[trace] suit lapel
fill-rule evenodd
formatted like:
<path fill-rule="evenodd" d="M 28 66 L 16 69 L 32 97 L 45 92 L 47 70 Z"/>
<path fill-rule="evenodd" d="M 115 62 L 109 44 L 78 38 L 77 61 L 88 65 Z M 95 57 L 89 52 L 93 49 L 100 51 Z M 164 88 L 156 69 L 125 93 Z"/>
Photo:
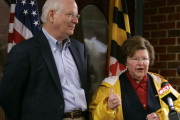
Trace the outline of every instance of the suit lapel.
<path fill-rule="evenodd" d="M 52 76 L 53 80 L 55 83 L 55 84 L 59 91 L 62 96 L 63 96 L 62 90 L 60 82 L 60 80 L 57 69 L 54 59 L 53 54 L 52 54 L 50 46 L 47 39 L 42 31 L 41 31 L 38 36 L 38 41 L 40 42 L 41 46 L 40 48 L 39 48 L 42 55 L 46 63 L 50 73 Z"/>
<path fill-rule="evenodd" d="M 83 70 L 83 65 L 82 67 L 83 63 L 82 65 L 83 62 L 81 58 L 79 50 L 76 46 L 76 44 L 75 46 L 73 42 L 71 39 L 71 43 L 72 43 L 70 47 L 70 51 L 73 57 L 76 64 L 77 68 L 79 72 L 80 80 L 81 80 L 82 88 L 85 89 L 85 85 L 84 80 L 85 79 L 84 76 L 85 74 Z"/>
<path fill-rule="evenodd" d="M 73 57 L 79 73 L 81 83 L 81 87 L 85 90 L 87 105 L 88 105 L 89 101 L 90 97 L 89 99 L 88 88 L 86 80 L 86 66 L 83 66 L 87 64 L 84 62 L 87 62 L 83 60 L 82 57 L 80 50 L 81 52 L 81 50 L 78 45 L 80 44 L 76 44 L 71 38 L 71 46 L 69 48 L 71 53 Z"/>
<path fill-rule="evenodd" d="M 150 113 L 159 109 L 160 109 L 160 105 L 159 98 L 155 96 L 158 94 L 156 90 L 152 79 L 148 73 L 148 105 L 147 110 L 151 112 L 148 113 Z"/>

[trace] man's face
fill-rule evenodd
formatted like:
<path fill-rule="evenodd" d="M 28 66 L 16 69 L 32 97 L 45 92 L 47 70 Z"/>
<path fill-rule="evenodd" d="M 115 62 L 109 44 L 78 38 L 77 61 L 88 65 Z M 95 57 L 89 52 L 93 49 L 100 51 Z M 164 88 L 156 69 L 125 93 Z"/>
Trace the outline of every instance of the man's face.
<path fill-rule="evenodd" d="M 61 36 L 70 37 L 68 36 L 73 35 L 76 23 L 77 25 L 78 23 L 78 18 L 76 17 L 78 14 L 78 10 L 77 5 L 74 0 L 62 0 L 63 4 L 63 8 L 60 13 L 55 14 L 54 17 L 54 27 L 57 33 L 58 35 L 58 32 Z"/>

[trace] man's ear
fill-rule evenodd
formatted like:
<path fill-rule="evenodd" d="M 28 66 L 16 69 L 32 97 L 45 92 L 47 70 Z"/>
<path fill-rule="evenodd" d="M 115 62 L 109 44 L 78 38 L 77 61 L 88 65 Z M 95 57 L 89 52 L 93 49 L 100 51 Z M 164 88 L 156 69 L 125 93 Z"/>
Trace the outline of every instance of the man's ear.
<path fill-rule="evenodd" d="M 50 10 L 48 13 L 48 18 L 51 23 L 54 23 L 54 20 L 55 10 Z"/>

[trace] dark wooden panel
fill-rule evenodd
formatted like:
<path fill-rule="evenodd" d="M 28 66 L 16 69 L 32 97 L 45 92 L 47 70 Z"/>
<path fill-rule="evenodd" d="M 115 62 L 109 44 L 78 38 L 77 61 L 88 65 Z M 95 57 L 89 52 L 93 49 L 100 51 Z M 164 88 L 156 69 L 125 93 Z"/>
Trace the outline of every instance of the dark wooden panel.
<path fill-rule="evenodd" d="M 108 15 L 109 11 L 108 13 L 109 9 L 109 0 L 82 0 L 84 1 L 80 0 L 76 0 L 76 1 L 78 5 L 79 13 L 85 6 L 90 5 L 94 5 L 98 7 L 102 12 L 104 15 L 107 21 L 108 19 Z"/>
<path fill-rule="evenodd" d="M 105 17 L 108 23 L 109 7 L 109 0 L 76 0 L 78 7 L 79 12 L 85 7 L 88 5 L 94 5 L 96 6 L 101 10 Z M 135 5 L 135 1 L 133 0 L 126 0 L 127 4 L 127 7 L 129 16 L 129 20 L 130 24 L 131 34 L 134 35 L 134 17 Z M 45 1 L 46 0 L 37 0 L 38 2 L 39 13 L 41 16 L 42 7 Z"/>

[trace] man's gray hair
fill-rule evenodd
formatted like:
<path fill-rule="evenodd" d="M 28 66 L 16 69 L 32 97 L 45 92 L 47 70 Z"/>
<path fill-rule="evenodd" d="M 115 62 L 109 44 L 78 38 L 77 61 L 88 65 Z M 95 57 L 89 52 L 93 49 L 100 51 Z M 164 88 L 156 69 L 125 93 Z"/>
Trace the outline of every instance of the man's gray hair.
<path fill-rule="evenodd" d="M 46 1 L 42 9 L 42 13 L 41 18 L 42 22 L 45 23 L 47 22 L 47 16 L 49 11 L 51 10 L 55 10 L 56 13 L 60 13 L 63 8 L 62 0 L 46 0 Z"/>

